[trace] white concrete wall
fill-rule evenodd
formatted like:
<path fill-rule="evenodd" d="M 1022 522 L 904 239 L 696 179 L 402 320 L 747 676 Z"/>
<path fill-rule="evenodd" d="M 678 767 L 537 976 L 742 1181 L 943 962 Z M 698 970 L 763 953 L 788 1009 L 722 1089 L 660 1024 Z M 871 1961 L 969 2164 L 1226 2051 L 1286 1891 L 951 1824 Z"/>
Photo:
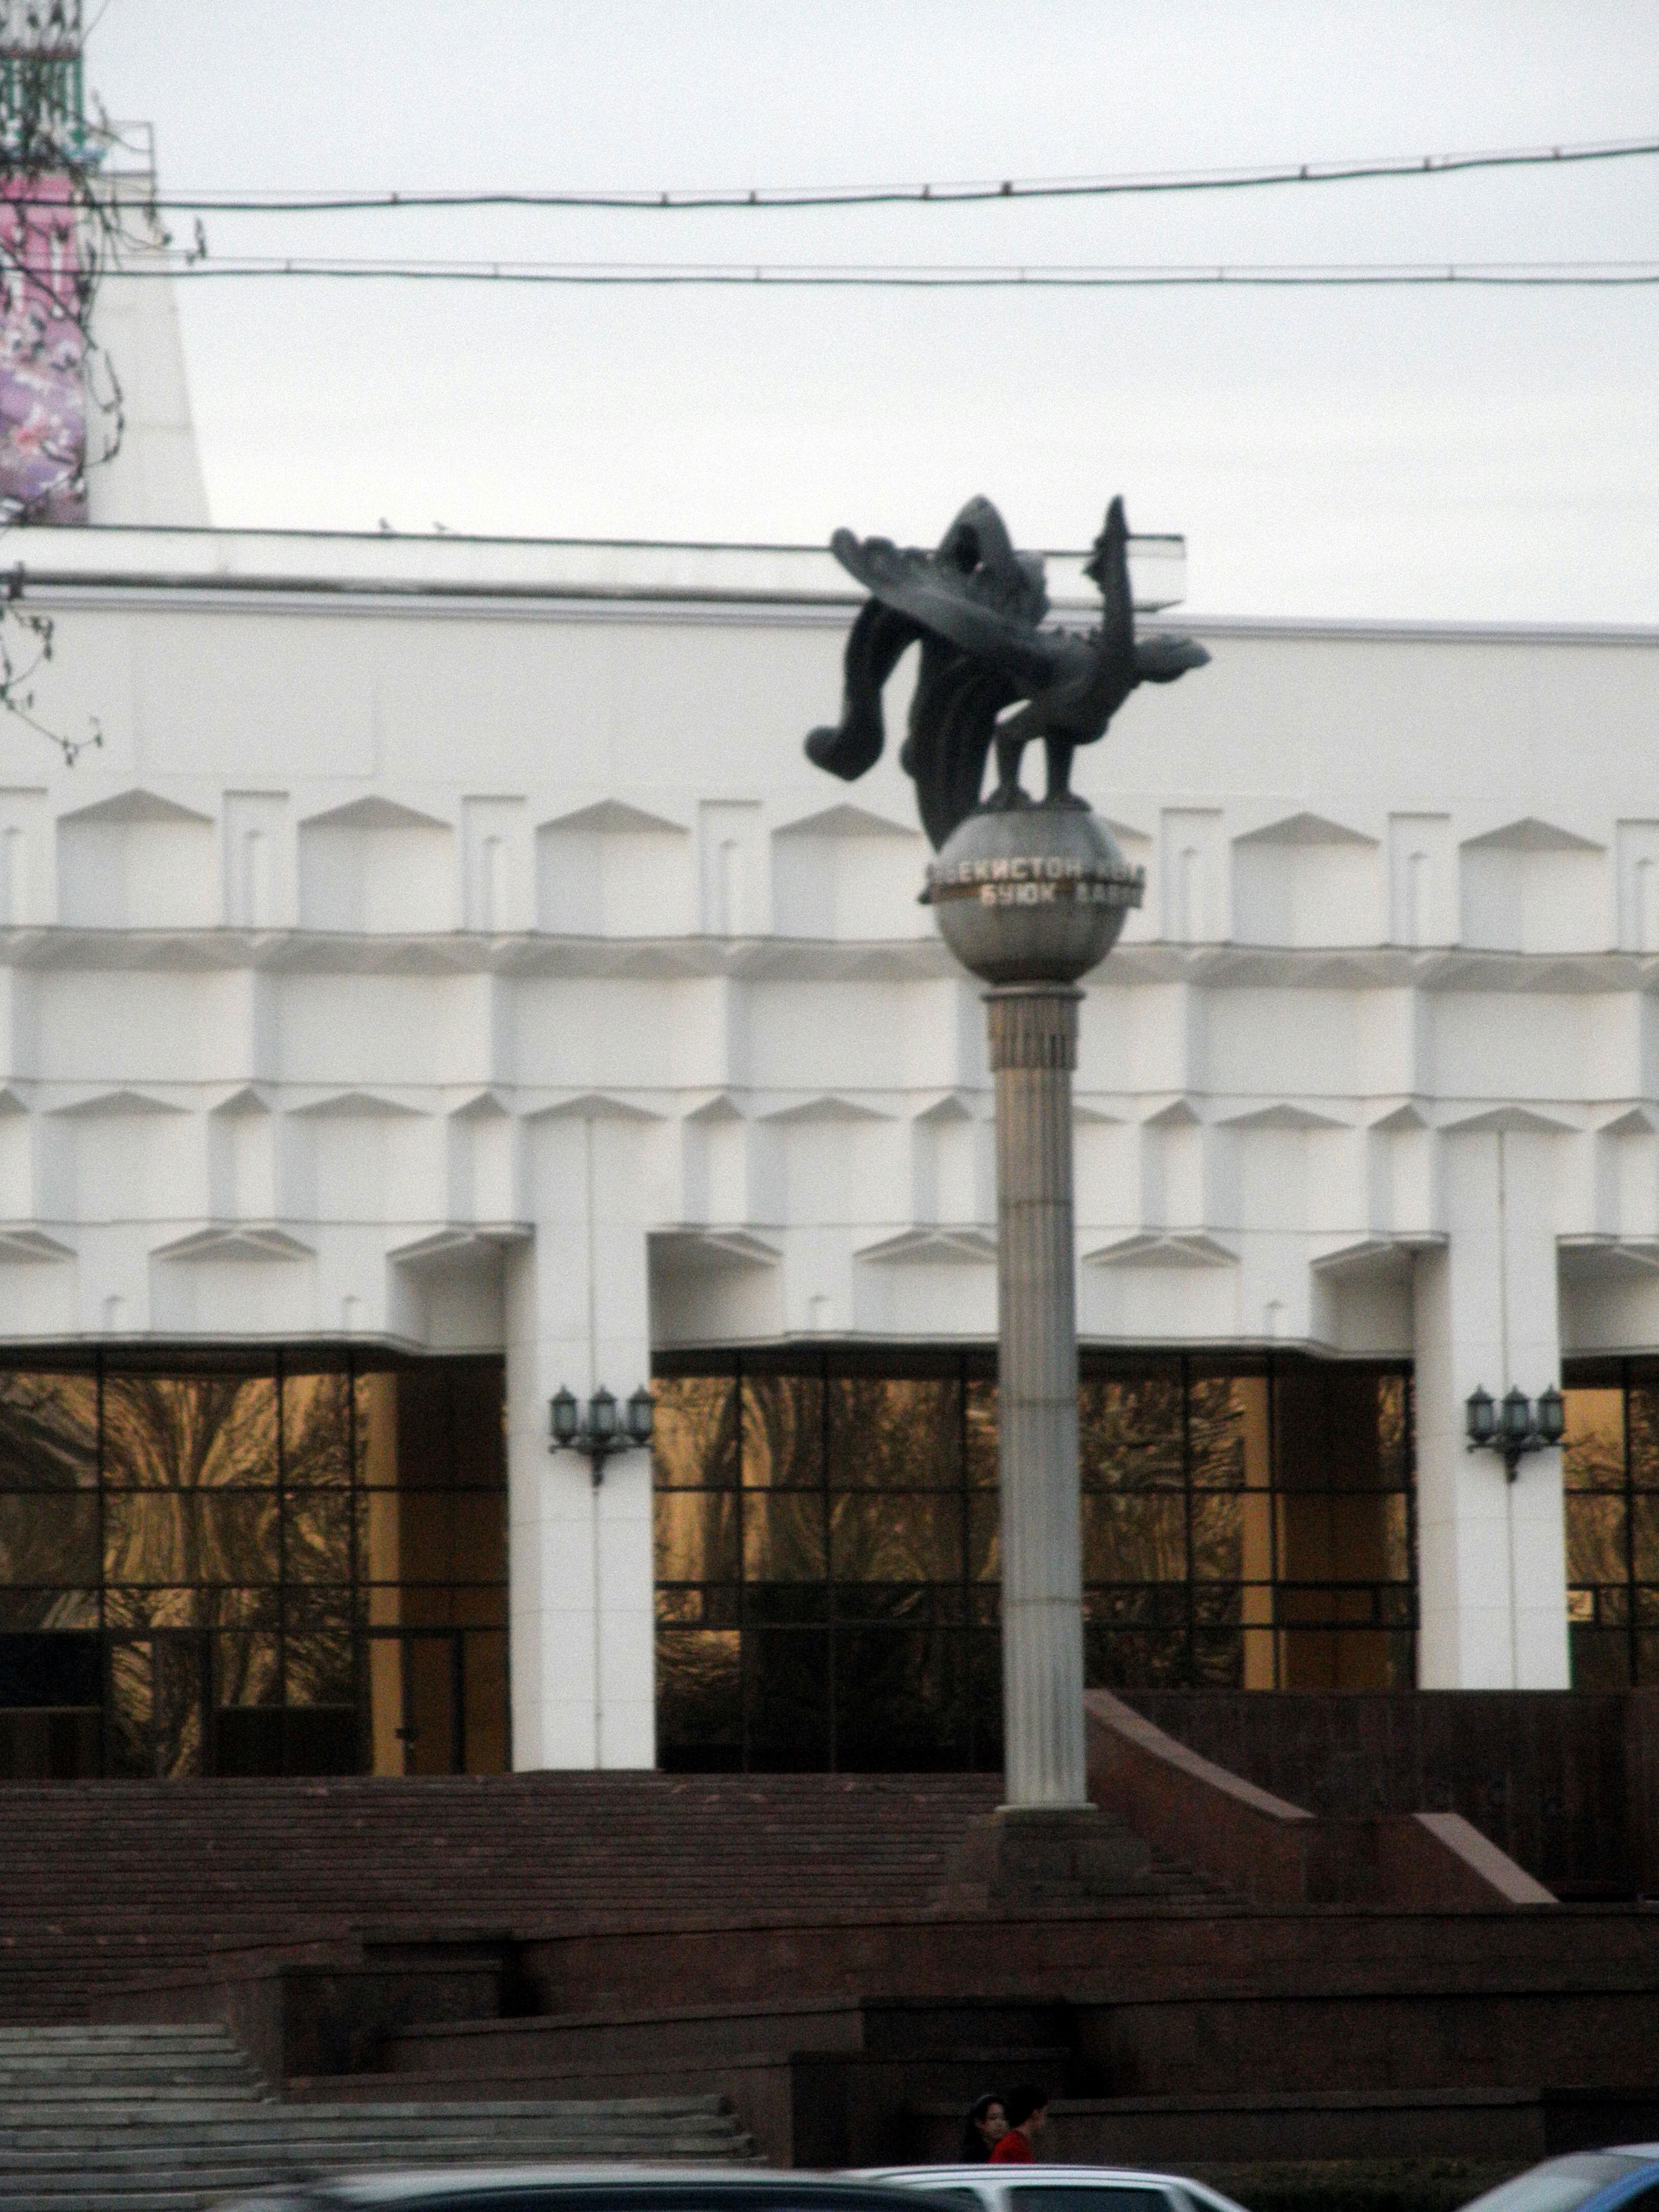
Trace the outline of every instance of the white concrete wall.
<path fill-rule="evenodd" d="M 0 726 L 0 1339 L 357 1336 L 508 1354 L 515 1744 L 525 1765 L 647 1764 L 652 1754 L 650 1498 L 643 1459 L 614 1463 L 597 1494 L 581 1462 L 547 1453 L 545 1401 L 557 1386 L 635 1388 L 656 1343 L 757 1340 L 784 1333 L 988 1338 L 994 1333 L 989 1110 L 981 1008 L 914 902 L 925 852 L 894 760 L 847 791 L 806 766 L 799 738 L 836 707 L 845 609 L 782 604 L 394 595 L 398 547 L 346 590 L 327 589 L 325 542 L 192 539 L 164 582 L 143 534 L 31 532 L 30 596 L 59 623 L 38 710 L 65 730 L 95 714 L 106 741 L 71 770 L 22 727 Z M 1659 637 L 1310 630 L 1199 623 L 1214 665 L 1133 702 L 1079 780 L 1151 871 L 1147 904 L 1088 992 L 1078 1086 L 1079 1317 L 1085 1338 L 1133 1344 L 1289 1344 L 1417 1360 L 1425 1682 L 1551 1684 L 1566 1679 L 1559 1468 L 1534 1457 L 1515 1487 L 1461 1446 L 1462 1396 L 1555 1380 L 1562 1351 L 1659 1349 L 1659 1108 L 1652 994 L 1659 959 L 1659 830 L 1650 787 Z"/>

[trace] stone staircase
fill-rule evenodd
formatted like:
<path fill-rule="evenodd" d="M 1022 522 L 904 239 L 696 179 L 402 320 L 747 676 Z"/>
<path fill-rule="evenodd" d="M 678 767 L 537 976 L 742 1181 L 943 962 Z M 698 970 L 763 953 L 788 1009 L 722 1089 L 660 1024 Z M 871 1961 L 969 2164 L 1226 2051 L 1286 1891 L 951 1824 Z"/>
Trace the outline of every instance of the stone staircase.
<path fill-rule="evenodd" d="M 287 2105 L 278 2100 L 227 2031 L 213 2025 L 0 2028 L 0 2212 L 187 2212 L 224 2193 L 342 2170 L 422 2165 L 540 2163 L 582 2159 L 732 2163 L 753 2159 L 753 2145 L 723 2100 L 711 2094 L 556 2101 L 523 2099 Z"/>
<path fill-rule="evenodd" d="M 288 1954 L 374 1930 L 378 1941 L 438 1941 L 485 1927 L 515 1935 L 562 1930 L 914 1912 L 935 1905 L 965 1826 L 997 1802 L 994 1776 L 695 1776 L 615 1772 L 391 1780 L 98 1782 L 0 1786 L 0 1863 L 4 1864 L 3 1917 L 0 1917 L 0 2023 L 35 2024 L 94 2019 L 113 1980 L 193 1969 L 224 1953 Z"/>

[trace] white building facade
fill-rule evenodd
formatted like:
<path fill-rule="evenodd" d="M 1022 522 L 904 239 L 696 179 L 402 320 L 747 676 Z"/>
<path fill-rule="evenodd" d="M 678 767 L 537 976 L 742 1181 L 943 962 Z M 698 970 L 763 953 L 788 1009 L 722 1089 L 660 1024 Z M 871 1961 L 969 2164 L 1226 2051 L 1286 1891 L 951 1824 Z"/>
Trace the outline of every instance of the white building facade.
<path fill-rule="evenodd" d="M 994 1194 L 982 1006 L 916 901 L 927 853 L 895 751 L 853 787 L 813 770 L 800 740 L 836 711 L 852 601 L 829 557 L 805 550 L 258 534 L 209 529 L 166 288 L 110 326 L 137 364 L 136 434 L 92 488 L 92 526 L 16 533 L 25 605 L 57 625 L 34 713 L 65 737 L 102 736 L 72 767 L 25 722 L 0 716 L 0 1773 L 988 1762 L 995 1758 Z M 1510 1688 L 1654 1679 L 1659 1655 L 1659 632 L 1191 620 L 1212 665 L 1130 702 L 1077 779 L 1147 878 L 1146 902 L 1086 991 L 1075 1109 L 1091 1668 L 1108 1681 Z M 657 1379 L 659 1448 L 589 1468 L 549 1448 L 549 1399 Z M 1569 1445 L 1504 1465 L 1464 1448 L 1464 1398 L 1567 1382 Z"/>
<path fill-rule="evenodd" d="M 596 1487 L 580 1459 L 549 1454 L 547 1401 L 561 1385 L 627 1393 L 667 1358 L 764 1346 L 986 1347 L 994 1340 L 994 1194 L 981 1007 L 915 900 L 926 854 L 891 757 L 855 788 L 830 785 L 801 757 L 804 729 L 833 712 L 848 607 L 805 556 L 274 538 L 114 528 L 30 533 L 27 599 L 58 625 L 46 711 L 65 731 L 95 715 L 104 744 L 67 769 L 27 728 L 0 726 L 5 1021 L 0 1333 L 20 1358 L 32 1347 L 358 1345 L 505 1358 L 512 1757 L 520 1766 L 650 1765 L 654 1756 L 653 1489 L 645 1454 L 617 1459 Z M 1561 1455 L 1537 1454 L 1510 1485 L 1498 1458 L 1464 1449 L 1462 1400 L 1478 1385 L 1538 1393 L 1571 1362 L 1659 1353 L 1659 795 L 1652 782 L 1659 635 L 1193 621 L 1213 665 L 1171 691 L 1138 695 L 1079 780 L 1149 879 L 1146 905 L 1088 988 L 1077 1091 L 1079 1317 L 1085 1346 L 1390 1364 L 1412 1377 L 1417 1679 L 1425 1686 L 1565 1686 L 1571 1677 Z"/>

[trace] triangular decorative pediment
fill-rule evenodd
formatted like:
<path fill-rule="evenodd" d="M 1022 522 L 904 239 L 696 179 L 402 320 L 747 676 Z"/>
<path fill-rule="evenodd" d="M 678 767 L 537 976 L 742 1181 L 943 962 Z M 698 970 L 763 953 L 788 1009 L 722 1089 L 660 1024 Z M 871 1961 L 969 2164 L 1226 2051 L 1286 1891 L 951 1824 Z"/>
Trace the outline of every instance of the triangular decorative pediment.
<path fill-rule="evenodd" d="M 355 1087 L 291 1109 L 295 1118 L 374 1119 L 378 1118 L 420 1118 L 421 1109 Z"/>
<path fill-rule="evenodd" d="M 1659 1127 L 1659 1113 L 1646 1106 L 1636 1105 L 1628 1109 L 1613 1120 L 1602 1125 L 1599 1133 L 1620 1138 L 1649 1135 Z"/>
<path fill-rule="evenodd" d="M 249 1116 L 269 1114 L 272 1109 L 269 1102 L 255 1086 L 245 1085 L 236 1089 L 210 1109 L 213 1115 L 224 1117 Z"/>
<path fill-rule="evenodd" d="M 869 1122 L 891 1119 L 890 1115 L 861 1103 L 836 1094 L 829 1094 L 770 1112 L 762 1118 L 774 1124 Z"/>
<path fill-rule="evenodd" d="M 1237 1255 L 1234 1250 L 1205 1232 L 1142 1232 L 1118 1240 L 1082 1255 L 1086 1264 L 1110 1267 L 1193 1268 L 1237 1265 Z"/>
<path fill-rule="evenodd" d="M 835 839 L 878 838 L 915 842 L 919 834 L 916 830 L 853 804 L 843 802 L 784 825 L 775 833 L 777 838 L 817 837 Z"/>
<path fill-rule="evenodd" d="M 994 1265 L 997 1256 L 997 1242 L 993 1236 L 975 1226 L 959 1228 L 927 1227 L 914 1229 L 859 1249 L 854 1255 L 861 1261 L 886 1265 Z"/>
<path fill-rule="evenodd" d="M 0 1225 L 0 1261 L 28 1264 L 59 1262 L 75 1258 L 74 1250 L 54 1238 L 27 1224 Z"/>
<path fill-rule="evenodd" d="M 1200 1118 L 1190 1103 L 1186 1098 L 1177 1098 L 1145 1117 L 1143 1126 L 1149 1128 L 1176 1128 L 1201 1126 Z"/>
<path fill-rule="evenodd" d="M 1512 1105 L 1486 1110 L 1441 1124 L 1444 1133 L 1531 1133 L 1551 1134 L 1574 1133 L 1577 1124 L 1532 1109 Z"/>
<path fill-rule="evenodd" d="M 1236 847 L 1376 846 L 1377 838 L 1311 812 L 1302 811 L 1233 840 Z"/>
<path fill-rule="evenodd" d="M 210 826 L 212 817 L 145 789 L 137 788 L 64 813 L 58 819 L 63 823 L 121 826 L 146 823 L 183 823 Z"/>
<path fill-rule="evenodd" d="M 301 828 L 366 830 L 390 830 L 409 829 L 450 830 L 451 823 L 380 795 L 368 795 L 304 819 Z"/>
<path fill-rule="evenodd" d="M 1518 852 L 1602 852 L 1606 848 L 1595 841 L 1534 817 L 1524 817 L 1462 842 L 1462 851 L 1496 850 Z"/>
<path fill-rule="evenodd" d="M 534 1110 L 523 1118 L 531 1121 L 572 1120 L 647 1122 L 664 1119 L 661 1112 L 620 1097 L 591 1091 Z"/>
<path fill-rule="evenodd" d="M 1125 1115 L 1085 1100 L 1073 1100 L 1073 1118 L 1075 1122 L 1087 1126 L 1122 1126 L 1127 1119 Z"/>
<path fill-rule="evenodd" d="M 487 1257 L 497 1256 L 505 1247 L 528 1240 L 532 1232 L 528 1224 L 504 1223 L 454 1224 L 388 1251 L 387 1258 L 400 1266 L 417 1267 L 441 1266 L 447 1259 L 468 1252 Z"/>
<path fill-rule="evenodd" d="M 173 1115 L 185 1112 L 185 1108 L 144 1094 L 127 1086 L 112 1091 L 99 1093 L 70 1105 L 52 1109 L 64 1118 L 88 1119 Z"/>
<path fill-rule="evenodd" d="M 649 1240 L 653 1261 L 671 1271 L 684 1273 L 726 1273 L 759 1267 L 775 1267 L 782 1256 L 777 1248 L 744 1229 L 688 1228 L 653 1232 Z"/>
<path fill-rule="evenodd" d="M 706 1125 L 738 1122 L 744 1118 L 741 1109 L 730 1093 L 722 1091 L 687 1113 L 684 1118 L 688 1122 Z"/>
<path fill-rule="evenodd" d="M 1414 1252 L 1441 1248 L 1447 1241 L 1443 1232 L 1404 1237 L 1370 1237 L 1348 1240 L 1325 1249 L 1316 1249 L 1310 1262 L 1314 1269 L 1325 1276 L 1338 1276 L 1348 1273 L 1386 1273 L 1405 1268 Z"/>
<path fill-rule="evenodd" d="M 1390 1133 L 1422 1130 L 1431 1126 L 1427 1117 L 1416 1103 L 1407 1101 L 1395 1108 L 1370 1125 L 1376 1132 Z"/>
<path fill-rule="evenodd" d="M 690 835 L 684 825 L 629 804 L 614 799 L 606 799 L 562 816 L 552 817 L 538 825 L 539 830 L 605 835 L 653 834 L 682 836 Z"/>
<path fill-rule="evenodd" d="M 914 1118 L 918 1124 L 936 1127 L 959 1125 L 974 1121 L 976 1117 L 970 1104 L 959 1093 L 952 1091 L 916 1113 Z"/>
<path fill-rule="evenodd" d="M 263 1263 L 295 1261 L 314 1256 L 313 1248 L 273 1225 L 229 1224 L 206 1228 L 153 1251 L 150 1257 L 171 1262 L 238 1261 Z"/>
<path fill-rule="evenodd" d="M 1336 1117 L 1285 1102 L 1267 1107 L 1249 1109 L 1220 1117 L 1218 1126 L 1241 1130 L 1273 1130 L 1297 1131 L 1341 1129 L 1352 1125 Z"/>
<path fill-rule="evenodd" d="M 1622 1239 L 1609 1236 L 1562 1237 L 1558 1242 L 1564 1268 L 1576 1277 L 1632 1281 L 1647 1281 L 1659 1270 L 1659 1241 L 1650 1239 Z"/>
<path fill-rule="evenodd" d="M 486 1122 L 509 1118 L 509 1109 L 493 1091 L 483 1090 L 450 1111 L 450 1120 L 459 1122 Z"/>

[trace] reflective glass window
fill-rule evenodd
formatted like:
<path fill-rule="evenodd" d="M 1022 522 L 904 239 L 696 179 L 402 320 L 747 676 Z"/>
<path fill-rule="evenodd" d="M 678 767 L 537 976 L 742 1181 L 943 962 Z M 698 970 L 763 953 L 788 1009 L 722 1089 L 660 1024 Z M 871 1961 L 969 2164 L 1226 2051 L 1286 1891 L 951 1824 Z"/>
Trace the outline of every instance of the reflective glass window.
<path fill-rule="evenodd" d="M 989 1353 L 936 1346 L 825 1346 L 712 1357 L 678 1352 L 659 1365 L 656 1492 L 660 1756 L 671 1766 L 994 1765 L 999 1746 L 997 1400 Z M 1408 1378 L 1398 1370 L 1283 1355 L 1247 1359 L 1085 1352 L 1079 1405 L 1088 1679 L 1102 1684 L 1383 1687 L 1413 1680 L 1416 1601 Z"/>
<path fill-rule="evenodd" d="M 0 1636 L 35 1639 L 1 1651 L 0 1708 L 10 1689 L 43 1696 L 95 1649 L 100 1687 L 90 1710 L 69 1734 L 23 1719 L 0 1729 L 0 1774 L 149 1774 L 441 1771 L 441 1764 L 496 1771 L 507 1763 L 505 1460 L 501 1362 L 486 1358 L 401 1360 L 322 1349 L 246 1353 L 159 1348 L 44 1357 L 0 1371 Z"/>

